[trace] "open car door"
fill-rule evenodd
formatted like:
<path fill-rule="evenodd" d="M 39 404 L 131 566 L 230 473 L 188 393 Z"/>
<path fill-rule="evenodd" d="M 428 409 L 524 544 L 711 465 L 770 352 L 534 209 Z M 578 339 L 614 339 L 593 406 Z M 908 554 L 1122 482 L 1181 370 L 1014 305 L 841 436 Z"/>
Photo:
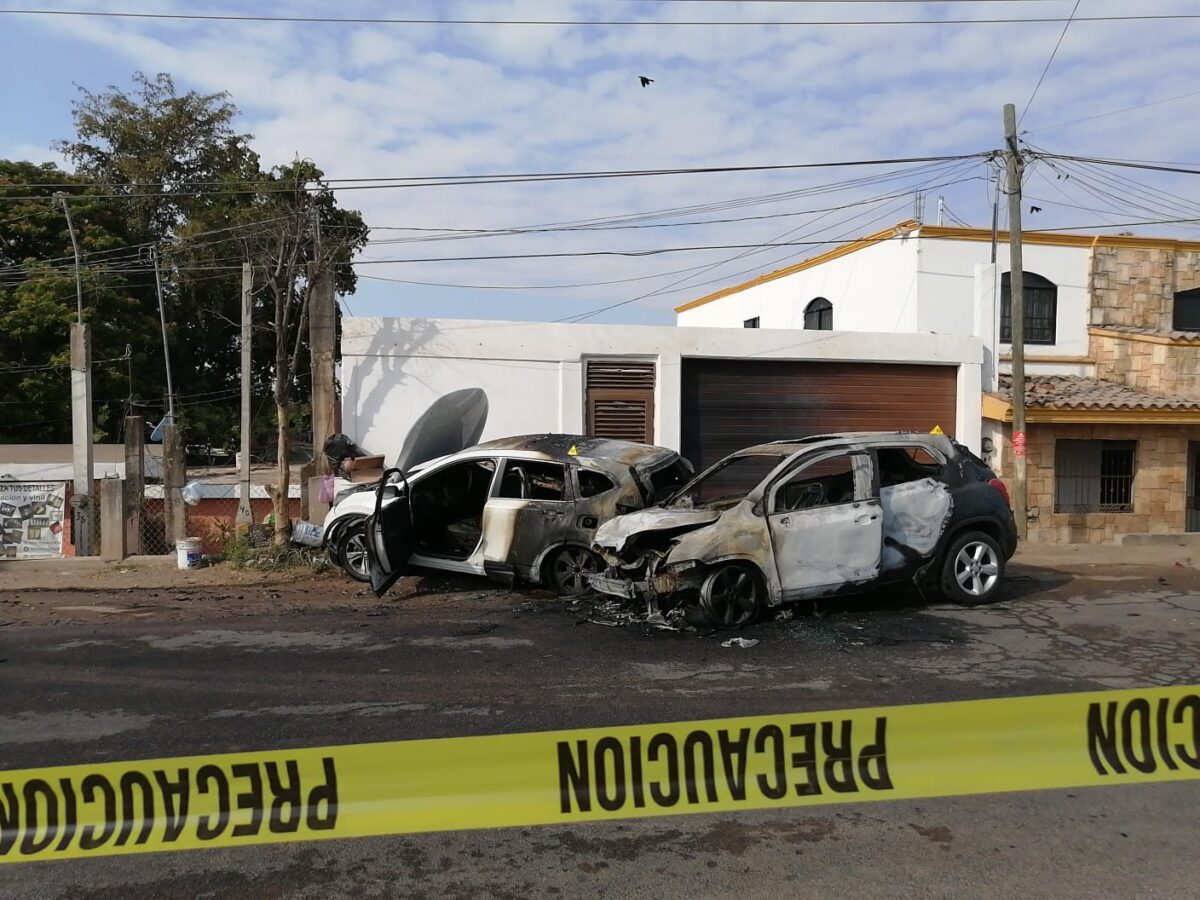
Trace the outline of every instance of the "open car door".
<path fill-rule="evenodd" d="M 407 561 L 413 552 L 415 544 L 414 529 L 411 511 L 409 486 L 402 470 L 393 468 L 386 471 L 377 488 L 374 513 L 365 522 L 366 550 L 371 587 L 377 596 L 382 596 L 406 570 Z"/>

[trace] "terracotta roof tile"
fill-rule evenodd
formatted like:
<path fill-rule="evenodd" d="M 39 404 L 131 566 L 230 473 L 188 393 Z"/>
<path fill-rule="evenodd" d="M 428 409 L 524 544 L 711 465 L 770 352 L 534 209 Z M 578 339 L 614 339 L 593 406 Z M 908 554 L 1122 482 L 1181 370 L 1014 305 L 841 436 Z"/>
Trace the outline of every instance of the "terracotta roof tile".
<path fill-rule="evenodd" d="M 1026 407 L 1069 409 L 1200 410 L 1200 401 L 1181 397 L 1156 395 L 1120 384 L 1089 377 L 1064 375 L 1060 376 L 1026 376 Z M 999 388 L 994 395 L 1011 404 L 1011 375 L 1000 375 Z"/>

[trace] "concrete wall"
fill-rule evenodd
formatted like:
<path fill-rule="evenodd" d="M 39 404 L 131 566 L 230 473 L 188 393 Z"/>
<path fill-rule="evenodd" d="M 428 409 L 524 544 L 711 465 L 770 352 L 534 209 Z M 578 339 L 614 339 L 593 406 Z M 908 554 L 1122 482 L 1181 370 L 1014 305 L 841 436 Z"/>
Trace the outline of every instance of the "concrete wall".
<path fill-rule="evenodd" d="M 680 446 L 680 368 L 683 357 L 781 359 L 944 364 L 958 367 L 958 399 L 955 435 L 973 449 L 979 445 L 981 344 L 976 338 L 939 335 L 630 326 L 549 324 L 447 319 L 345 318 L 342 336 L 343 427 L 362 447 L 393 459 L 411 423 L 438 397 L 458 389 L 480 387 L 488 393 L 490 407 L 484 438 L 552 431 L 572 433 L 584 431 L 584 361 L 593 356 L 650 359 L 658 363 L 655 409 L 655 441 L 677 450 Z"/>
<path fill-rule="evenodd" d="M 761 328 L 803 329 L 803 310 L 814 298 L 823 297 L 833 303 L 833 327 L 837 330 L 881 332 L 918 332 L 916 297 L 916 241 L 915 236 L 881 242 L 811 268 L 739 292 L 678 314 L 677 322 L 680 326 L 741 327 L 746 319 L 759 316 Z"/>

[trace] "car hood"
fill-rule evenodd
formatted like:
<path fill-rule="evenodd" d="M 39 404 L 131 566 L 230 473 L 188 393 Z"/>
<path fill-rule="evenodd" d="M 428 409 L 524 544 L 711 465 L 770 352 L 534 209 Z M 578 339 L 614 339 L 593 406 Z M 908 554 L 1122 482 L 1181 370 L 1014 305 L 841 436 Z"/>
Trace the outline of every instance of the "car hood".
<path fill-rule="evenodd" d="M 691 531 L 711 524 L 721 517 L 720 510 L 682 510 L 658 508 L 652 508 L 619 516 L 602 524 L 596 532 L 594 540 L 597 545 L 621 553 L 631 540 L 641 535 L 653 532 L 675 534 Z"/>
<path fill-rule="evenodd" d="M 393 466 L 409 473 L 418 464 L 457 453 L 478 443 L 487 420 L 489 405 L 486 392 L 477 387 L 452 392 L 438 398 L 411 426 Z"/>

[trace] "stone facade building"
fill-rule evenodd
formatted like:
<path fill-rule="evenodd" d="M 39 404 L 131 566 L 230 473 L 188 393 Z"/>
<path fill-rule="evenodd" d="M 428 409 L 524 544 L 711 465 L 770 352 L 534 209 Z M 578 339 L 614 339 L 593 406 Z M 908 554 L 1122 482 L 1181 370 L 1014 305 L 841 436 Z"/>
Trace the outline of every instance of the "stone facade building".
<path fill-rule="evenodd" d="M 1169 534 L 1200 530 L 1200 503 L 1197 499 L 1200 444 L 1200 247 L 1196 243 L 1120 236 L 1094 238 L 1088 253 L 1088 312 L 1088 377 L 1030 375 L 1026 382 L 1028 503 L 1030 539 L 1066 542 L 1108 542 L 1130 533 Z M 1011 384 L 1002 378 L 998 389 L 984 400 L 985 433 L 1001 447 L 1001 476 L 1011 478 Z"/>

